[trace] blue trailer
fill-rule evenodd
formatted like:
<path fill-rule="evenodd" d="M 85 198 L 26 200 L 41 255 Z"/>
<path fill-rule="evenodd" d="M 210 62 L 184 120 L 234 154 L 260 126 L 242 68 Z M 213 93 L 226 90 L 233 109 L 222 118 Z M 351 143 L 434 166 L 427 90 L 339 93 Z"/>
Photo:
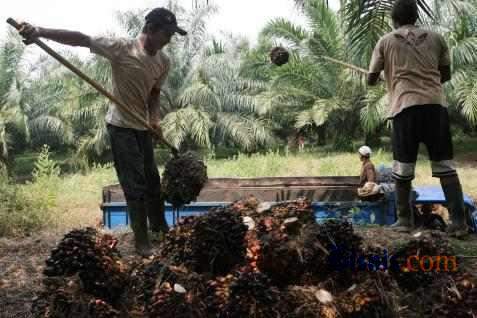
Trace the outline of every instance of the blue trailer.
<path fill-rule="evenodd" d="M 207 213 L 209 209 L 228 205 L 234 201 L 253 195 L 261 201 L 270 203 L 295 199 L 299 197 L 306 197 L 311 200 L 317 223 L 333 218 L 346 219 L 358 225 L 374 224 L 381 225 L 389 225 L 396 221 L 396 210 L 394 194 L 388 194 L 378 201 L 372 202 L 362 201 L 357 197 L 356 192 L 359 180 L 355 177 L 278 177 L 274 178 L 211 178 L 202 191 L 196 202 L 187 205 L 178 210 L 173 210 L 172 206 L 166 203 L 166 219 L 169 225 L 174 225 L 180 217 Z M 130 221 L 128 215 L 124 196 L 119 185 L 112 185 L 104 188 L 102 205 L 104 226 L 111 229 L 129 226 Z M 445 206 L 446 202 L 441 187 L 415 187 L 417 197 L 414 204 L 440 204 Z M 468 213 L 473 218 L 469 221 L 477 233 L 477 208 L 474 202 L 469 196 L 465 196 L 465 203 Z"/>

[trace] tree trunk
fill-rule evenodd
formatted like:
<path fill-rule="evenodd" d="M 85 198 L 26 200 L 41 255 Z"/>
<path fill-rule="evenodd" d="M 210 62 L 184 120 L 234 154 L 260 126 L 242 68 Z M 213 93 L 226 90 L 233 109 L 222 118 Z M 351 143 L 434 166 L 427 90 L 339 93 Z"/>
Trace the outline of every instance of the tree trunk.
<path fill-rule="evenodd" d="M 324 146 L 326 143 L 326 126 L 324 125 L 317 127 L 318 141 L 318 145 L 320 146 Z"/>
<path fill-rule="evenodd" d="M 366 133 L 365 140 L 365 144 L 371 147 L 377 147 L 381 145 L 381 138 L 380 140 L 381 134 L 380 136 L 379 130 L 378 132 L 368 133 Z"/>

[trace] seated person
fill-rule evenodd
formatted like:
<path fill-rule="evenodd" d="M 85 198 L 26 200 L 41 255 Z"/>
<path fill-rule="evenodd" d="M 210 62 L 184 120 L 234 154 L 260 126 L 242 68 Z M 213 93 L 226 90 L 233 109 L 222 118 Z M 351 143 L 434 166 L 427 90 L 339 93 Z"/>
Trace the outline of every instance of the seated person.
<path fill-rule="evenodd" d="M 368 198 L 373 197 L 380 194 L 379 187 L 376 183 L 377 179 L 376 171 L 373 163 L 372 163 L 370 158 L 372 153 L 370 147 L 366 146 L 362 146 L 358 150 L 362 164 L 360 177 L 360 181 L 358 191 L 358 195 L 362 198 Z"/>
<path fill-rule="evenodd" d="M 364 186 L 367 182 L 371 182 L 375 183 L 377 178 L 376 171 L 374 165 L 371 161 L 370 158 L 372 153 L 371 149 L 367 146 L 363 146 L 359 148 L 358 153 L 359 151 L 360 160 L 362 163 L 361 173 L 360 178 L 360 187 Z"/>

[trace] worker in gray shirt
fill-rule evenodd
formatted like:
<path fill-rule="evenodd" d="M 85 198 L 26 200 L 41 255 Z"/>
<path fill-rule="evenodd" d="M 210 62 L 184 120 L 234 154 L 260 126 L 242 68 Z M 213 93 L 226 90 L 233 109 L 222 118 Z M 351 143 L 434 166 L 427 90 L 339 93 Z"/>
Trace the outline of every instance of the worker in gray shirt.
<path fill-rule="evenodd" d="M 393 123 L 392 142 L 394 162 L 393 167 L 393 176 L 396 182 L 398 220 L 393 226 L 397 228 L 408 228 L 412 226 L 411 189 L 414 177 L 419 145 L 422 141 L 426 145 L 432 165 L 432 176 L 439 178 L 451 213 L 452 224 L 449 228 L 449 234 L 460 237 L 467 235 L 467 228 L 462 189 L 453 159 L 453 148 L 447 104 L 442 84 L 450 80 L 451 76 L 449 48 L 441 34 L 415 26 L 418 19 L 418 7 L 415 0 L 396 0 L 392 12 L 392 18 L 395 28 L 393 32 L 387 34 L 380 39 L 374 50 L 369 70 L 368 85 L 375 85 L 383 69 L 389 95 L 390 109 L 390 117 Z"/>
<path fill-rule="evenodd" d="M 161 49 L 168 44 L 175 33 L 186 35 L 186 31 L 179 27 L 175 15 L 165 8 L 156 8 L 146 15 L 143 29 L 140 35 L 136 38 L 91 37 L 79 32 L 42 28 L 23 23 L 20 32 L 25 38 L 27 43 L 38 37 L 49 39 L 63 44 L 90 48 L 91 52 L 102 56 L 110 61 L 112 69 L 113 95 L 130 109 L 148 122 L 155 129 L 155 133 L 162 136 L 159 112 L 159 101 L 160 91 L 170 68 L 170 61 Z M 160 176 L 154 159 L 152 135 L 143 124 L 114 104 L 111 104 L 106 117 L 107 128 L 109 133 L 116 172 L 125 195 L 135 239 L 136 252 L 145 257 L 152 255 L 148 233 L 148 218 L 151 231 L 166 233 L 168 229 L 164 214 L 164 204 L 160 194 Z"/>

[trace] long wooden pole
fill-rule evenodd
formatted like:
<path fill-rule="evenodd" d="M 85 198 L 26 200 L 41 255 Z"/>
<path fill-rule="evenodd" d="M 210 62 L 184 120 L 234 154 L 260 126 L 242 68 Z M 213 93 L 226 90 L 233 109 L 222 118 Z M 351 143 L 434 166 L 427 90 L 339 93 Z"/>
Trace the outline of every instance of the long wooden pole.
<path fill-rule="evenodd" d="M 35 38 L 32 42 L 36 44 L 51 56 L 70 70 L 93 87 L 100 93 L 106 97 L 118 106 L 123 111 L 138 121 L 142 124 L 157 137 L 160 141 L 170 148 L 174 155 L 177 155 L 178 150 L 175 147 L 165 140 L 163 136 L 157 133 L 149 123 L 142 117 L 138 114 L 134 112 L 125 104 L 119 100 L 105 89 L 98 83 L 85 74 L 80 70 L 59 54 L 50 47 L 40 40 L 41 39 Z M 6 22 L 19 31 L 21 29 L 21 25 L 12 18 L 8 18 Z"/>
<path fill-rule="evenodd" d="M 328 61 L 338 64 L 356 71 L 367 75 L 369 73 L 368 70 L 365 69 L 352 64 L 347 63 L 327 56 L 322 56 L 322 58 Z"/>

